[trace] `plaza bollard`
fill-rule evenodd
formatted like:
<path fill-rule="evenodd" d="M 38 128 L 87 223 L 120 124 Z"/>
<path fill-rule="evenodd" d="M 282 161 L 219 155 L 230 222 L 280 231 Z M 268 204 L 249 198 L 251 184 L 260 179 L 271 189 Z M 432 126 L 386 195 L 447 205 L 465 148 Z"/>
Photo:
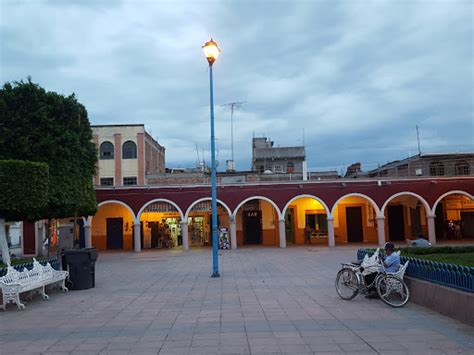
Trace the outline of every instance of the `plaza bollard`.
<path fill-rule="evenodd" d="M 95 263 L 98 257 L 98 252 L 96 248 L 84 248 L 86 249 L 64 251 L 62 254 L 63 269 L 69 271 L 69 283 L 68 288 L 74 290 L 81 290 L 95 287 Z"/>

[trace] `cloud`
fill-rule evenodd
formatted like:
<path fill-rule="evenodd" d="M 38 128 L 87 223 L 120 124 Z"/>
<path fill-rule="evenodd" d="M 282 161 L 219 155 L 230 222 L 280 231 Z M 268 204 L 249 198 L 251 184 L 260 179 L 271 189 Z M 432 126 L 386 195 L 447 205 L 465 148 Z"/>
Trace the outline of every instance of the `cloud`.
<path fill-rule="evenodd" d="M 215 66 L 216 135 L 221 167 L 230 157 L 230 113 L 220 106 L 232 101 L 245 101 L 243 107 L 235 112 L 234 141 L 237 169 L 250 169 L 251 136 L 266 134 L 280 146 L 302 144 L 304 128 L 309 166 L 317 169 L 342 167 L 359 160 L 366 169 L 416 152 L 415 125 L 419 124 L 423 151 L 472 151 L 474 147 L 473 86 L 473 5 L 469 2 L 397 2 L 267 1 L 189 2 L 129 1 L 27 2 L 5 1 L 0 5 L 1 66 L 0 77 L 1 82 L 23 79 L 30 75 L 46 89 L 68 94 L 74 92 L 87 108 L 92 123 L 144 123 L 167 149 L 167 165 L 172 166 L 194 166 L 196 159 L 196 143 L 208 158 L 209 143 L 208 70 L 199 46 L 213 35 L 224 51 Z"/>

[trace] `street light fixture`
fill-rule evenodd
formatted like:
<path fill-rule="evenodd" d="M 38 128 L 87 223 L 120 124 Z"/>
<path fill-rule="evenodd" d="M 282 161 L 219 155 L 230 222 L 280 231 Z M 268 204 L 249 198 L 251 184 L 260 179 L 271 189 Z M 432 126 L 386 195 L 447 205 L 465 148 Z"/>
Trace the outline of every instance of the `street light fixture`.
<path fill-rule="evenodd" d="M 218 266 L 218 249 L 217 226 L 217 203 L 216 180 L 216 171 L 215 148 L 214 119 L 213 85 L 213 81 L 212 66 L 221 52 L 216 42 L 214 42 L 211 37 L 211 40 L 205 43 L 202 48 L 203 48 L 204 54 L 209 64 L 210 92 L 210 117 L 211 139 L 211 169 L 212 191 L 212 233 L 213 255 L 213 272 L 211 277 L 220 277 Z"/>

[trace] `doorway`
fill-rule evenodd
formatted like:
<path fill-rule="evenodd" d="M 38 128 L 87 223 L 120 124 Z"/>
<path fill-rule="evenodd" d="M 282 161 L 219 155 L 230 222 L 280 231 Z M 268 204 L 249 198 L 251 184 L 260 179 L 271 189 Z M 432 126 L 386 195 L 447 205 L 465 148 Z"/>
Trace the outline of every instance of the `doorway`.
<path fill-rule="evenodd" d="M 405 241 L 405 234 L 403 209 L 403 205 L 396 205 L 394 206 L 388 206 L 387 212 L 388 218 L 389 239 L 392 241 Z"/>
<path fill-rule="evenodd" d="M 258 211 L 243 211 L 243 230 L 244 234 L 245 244 L 261 244 L 262 240 L 262 213 L 259 209 Z"/>
<path fill-rule="evenodd" d="M 107 249 L 123 249 L 123 218 L 106 218 L 106 231 Z"/>
<path fill-rule="evenodd" d="M 461 218 L 462 234 L 463 238 L 474 238 L 474 212 L 461 212 Z"/>
<path fill-rule="evenodd" d="M 346 216 L 347 236 L 348 242 L 352 243 L 353 242 L 363 242 L 363 237 L 362 214 L 362 207 L 346 207 Z"/>
<path fill-rule="evenodd" d="M 294 213 L 294 209 L 295 208 L 292 207 L 288 208 L 285 214 L 285 222 L 286 238 L 286 242 L 290 244 L 294 244 L 295 240 L 295 226 Z"/>

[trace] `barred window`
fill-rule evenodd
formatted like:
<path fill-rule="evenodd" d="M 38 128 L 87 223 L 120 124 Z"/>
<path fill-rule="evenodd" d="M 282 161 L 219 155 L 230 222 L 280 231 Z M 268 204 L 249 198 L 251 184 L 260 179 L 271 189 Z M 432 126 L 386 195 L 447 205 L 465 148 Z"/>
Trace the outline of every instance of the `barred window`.
<path fill-rule="evenodd" d="M 470 169 L 469 164 L 467 161 L 463 161 L 455 164 L 455 174 L 458 175 L 469 175 L 470 173 Z"/>
<path fill-rule="evenodd" d="M 136 144 L 132 141 L 127 141 L 123 144 L 122 149 L 122 158 L 125 159 L 136 159 L 137 157 L 137 148 Z"/>
<path fill-rule="evenodd" d="M 114 147 L 112 143 L 108 141 L 104 141 L 100 146 L 100 158 L 101 160 L 105 160 L 114 159 Z"/>
<path fill-rule="evenodd" d="M 430 175 L 433 176 L 444 176 L 444 164 L 441 162 L 431 162 L 430 165 Z"/>
<path fill-rule="evenodd" d="M 137 177 L 124 177 L 123 180 L 123 185 L 137 185 Z"/>
<path fill-rule="evenodd" d="M 100 178 L 100 186 L 113 186 L 114 182 L 114 178 L 109 177 L 107 178 Z"/>

